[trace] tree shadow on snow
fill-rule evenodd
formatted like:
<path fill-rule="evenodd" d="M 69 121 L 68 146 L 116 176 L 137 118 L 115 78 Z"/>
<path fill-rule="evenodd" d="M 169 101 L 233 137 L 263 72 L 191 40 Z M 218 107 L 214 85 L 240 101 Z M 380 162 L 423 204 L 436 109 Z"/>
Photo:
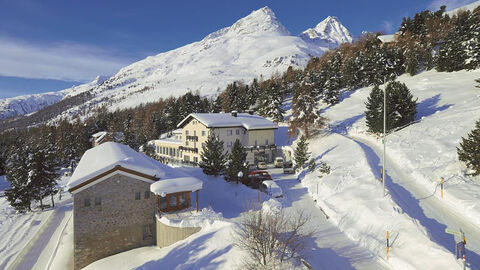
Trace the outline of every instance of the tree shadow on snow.
<path fill-rule="evenodd" d="M 215 232 L 211 232 L 200 237 L 190 242 L 184 243 L 173 249 L 160 259 L 150 261 L 138 267 L 137 269 L 149 270 L 160 269 L 174 269 L 178 268 L 185 269 L 218 269 L 225 260 L 223 259 L 218 260 L 219 257 L 227 253 L 232 248 L 232 244 L 222 249 L 216 250 L 203 257 L 195 257 L 206 247 L 206 243 L 211 240 Z M 179 266 L 180 262 L 184 264 L 180 268 Z"/>
<path fill-rule="evenodd" d="M 455 254 L 456 241 L 453 235 L 444 233 L 447 226 L 433 219 L 426 216 L 423 209 L 420 205 L 420 200 L 416 198 L 406 189 L 400 185 L 392 181 L 392 179 L 388 172 L 388 167 L 387 167 L 385 184 L 388 191 L 395 203 L 402 208 L 403 212 L 420 222 L 420 224 L 426 228 L 429 238 L 433 241 Z M 354 140 L 363 150 L 366 154 L 367 160 L 372 171 L 376 176 L 376 172 L 380 172 L 380 159 L 372 149 L 364 143 Z M 480 264 L 480 256 L 469 249 L 467 244 L 467 251 L 468 261 L 473 262 L 477 265 Z"/>
<path fill-rule="evenodd" d="M 432 115 L 436 113 L 436 112 L 443 111 L 451 107 L 454 104 L 447 104 L 440 106 L 438 106 L 441 96 L 442 95 L 438 94 L 434 96 L 423 100 L 417 105 L 417 109 L 416 120 L 420 120 L 424 117 L 427 117 Z"/>
<path fill-rule="evenodd" d="M 365 116 L 365 114 L 363 113 L 358 115 L 342 120 L 343 121 L 338 121 L 329 126 L 332 132 L 343 134 L 347 134 L 348 128 L 353 126 L 353 124 Z"/>
<path fill-rule="evenodd" d="M 315 269 L 330 269 L 347 270 L 351 270 L 355 269 L 347 259 L 338 255 L 335 251 L 330 248 L 320 248 L 315 241 L 318 238 L 311 237 L 307 240 L 308 244 L 308 251 L 304 252 L 307 254 L 302 254 L 305 260 Z"/>

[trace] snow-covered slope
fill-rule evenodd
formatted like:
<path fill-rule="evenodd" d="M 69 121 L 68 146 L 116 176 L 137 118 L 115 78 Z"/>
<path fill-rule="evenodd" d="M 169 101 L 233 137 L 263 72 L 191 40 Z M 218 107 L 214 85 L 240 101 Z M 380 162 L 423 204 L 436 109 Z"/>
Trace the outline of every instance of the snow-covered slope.
<path fill-rule="evenodd" d="M 455 9 L 448 12 L 446 13 L 451 16 L 452 16 L 459 12 L 461 10 L 467 10 L 472 11 L 479 6 L 480 6 L 480 1 L 476 1 L 474 2 L 469 4 Z M 448 6 L 447 7 L 448 9 Z"/>
<path fill-rule="evenodd" d="M 56 92 L 51 92 L 36 94 L 24 95 L 10 98 L 0 99 L 0 119 L 3 119 L 31 113 L 35 112 L 45 107 L 58 102 L 64 98 L 76 95 L 89 90 L 103 82 L 107 78 L 99 76 L 91 82 L 82 85 L 76 86 Z"/>
<path fill-rule="evenodd" d="M 343 43 L 350 43 L 353 41 L 353 37 L 346 27 L 343 26 L 337 17 L 333 16 L 328 16 L 327 18 L 318 24 L 317 24 L 315 28 L 310 28 L 304 31 L 300 36 L 304 41 L 311 42 L 321 47 L 326 47 L 331 49 L 337 47 Z"/>
<path fill-rule="evenodd" d="M 110 109 L 131 107 L 171 96 L 178 96 L 190 91 L 199 91 L 201 95 L 207 96 L 217 93 L 219 89 L 224 89 L 227 84 L 236 81 L 242 81 L 248 82 L 261 75 L 266 78 L 277 72 L 284 72 L 290 65 L 296 68 L 305 66 L 311 56 L 319 56 L 329 49 L 334 47 L 343 42 L 351 42 L 351 37 L 345 28 L 335 19 L 331 17 L 317 26 L 320 35 L 325 42 L 319 42 L 315 39 L 306 39 L 296 36 L 292 36 L 276 17 L 271 9 L 264 7 L 235 22 L 232 26 L 226 27 L 208 35 L 201 40 L 170 51 L 151 56 L 123 68 L 103 84 L 95 87 L 93 91 L 93 99 L 86 104 L 71 109 L 63 115 L 75 115 L 79 107 L 86 105 L 91 108 L 109 101 Z"/>

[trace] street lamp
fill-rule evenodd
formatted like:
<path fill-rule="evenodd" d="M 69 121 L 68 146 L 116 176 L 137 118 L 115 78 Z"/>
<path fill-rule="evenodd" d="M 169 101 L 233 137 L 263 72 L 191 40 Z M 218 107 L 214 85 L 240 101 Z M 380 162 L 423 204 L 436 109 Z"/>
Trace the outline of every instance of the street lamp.
<path fill-rule="evenodd" d="M 382 172 L 383 186 L 383 193 L 384 197 L 386 195 L 385 188 L 385 184 L 386 180 L 385 175 L 386 168 L 385 164 L 386 142 L 386 94 L 387 96 L 386 90 L 386 86 L 384 85 L 384 108 L 383 127 L 383 162 L 382 164 L 383 168 Z"/>

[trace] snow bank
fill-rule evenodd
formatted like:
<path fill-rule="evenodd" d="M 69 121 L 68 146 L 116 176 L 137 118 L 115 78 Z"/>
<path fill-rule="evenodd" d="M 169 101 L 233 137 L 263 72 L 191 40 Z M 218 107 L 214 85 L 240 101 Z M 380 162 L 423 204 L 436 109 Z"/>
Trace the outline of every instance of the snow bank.
<path fill-rule="evenodd" d="M 263 202 L 262 207 L 262 211 L 264 211 L 266 213 L 275 213 L 279 212 L 282 208 L 282 203 L 279 201 L 274 199 L 270 199 L 268 200 Z"/>
<path fill-rule="evenodd" d="M 183 215 L 179 214 L 178 217 L 180 218 L 172 218 L 176 216 L 173 214 L 162 215 L 159 219 L 160 222 L 167 226 L 183 228 L 190 227 L 200 227 L 202 228 L 210 226 L 216 221 L 223 220 L 223 215 L 214 211 L 210 208 L 204 208 L 197 213 L 193 211 L 186 213 L 188 215 Z"/>
<path fill-rule="evenodd" d="M 443 247 L 431 240 L 425 228 L 415 219 L 404 213 L 401 207 L 394 202 L 390 196 L 383 197 L 382 186 L 373 172 L 370 158 L 358 144 L 336 133 L 309 141 L 313 157 L 319 157 L 333 168 L 331 174 L 319 178 L 320 172 L 305 174 L 302 183 L 308 188 L 309 192 L 334 223 L 352 239 L 371 250 L 382 259 L 386 257 L 386 232 L 389 231 L 391 236 L 390 242 L 391 246 L 390 258 L 387 263 L 394 269 L 459 269 L 459 265 L 452 254 Z"/>
<path fill-rule="evenodd" d="M 465 175 L 465 165 L 458 160 L 456 147 L 458 147 L 462 137 L 466 137 L 475 124 L 480 118 L 480 100 L 479 89 L 474 86 L 478 85 L 474 80 L 480 78 L 480 69 L 472 71 L 463 71 L 447 73 L 441 73 L 433 71 L 424 72 L 415 76 L 403 75 L 397 79 L 406 84 L 411 91 L 414 97 L 418 97 L 417 116 L 418 122 L 387 136 L 387 154 L 397 167 L 401 167 L 404 174 L 415 180 L 415 184 L 419 186 L 425 194 L 432 195 L 440 199 L 440 178 L 444 177 L 444 183 L 445 191 L 442 203 L 453 211 L 467 217 L 469 221 L 480 227 L 480 182 Z M 360 138 L 380 147 L 382 142 L 376 137 L 366 132 L 367 128 L 364 115 L 365 108 L 364 104 L 371 88 L 364 88 L 358 90 L 340 103 L 326 111 L 326 115 L 331 121 L 333 129 L 347 133 L 352 136 Z"/>

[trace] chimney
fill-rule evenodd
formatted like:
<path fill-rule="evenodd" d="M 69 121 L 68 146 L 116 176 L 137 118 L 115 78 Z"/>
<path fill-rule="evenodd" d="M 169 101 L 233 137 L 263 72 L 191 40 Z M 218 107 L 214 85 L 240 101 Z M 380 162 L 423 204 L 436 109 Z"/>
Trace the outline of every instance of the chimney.
<path fill-rule="evenodd" d="M 231 114 L 233 117 L 237 117 L 238 112 L 235 110 L 231 112 Z"/>
<path fill-rule="evenodd" d="M 253 110 L 249 110 L 248 113 L 248 114 L 253 115 L 254 113 L 254 111 Z"/>

